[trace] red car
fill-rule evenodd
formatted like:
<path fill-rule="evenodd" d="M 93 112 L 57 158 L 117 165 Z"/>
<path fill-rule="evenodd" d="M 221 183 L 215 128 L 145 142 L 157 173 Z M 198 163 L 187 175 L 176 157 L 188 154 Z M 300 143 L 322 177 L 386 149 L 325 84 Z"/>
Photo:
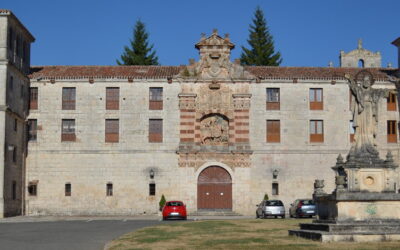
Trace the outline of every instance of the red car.
<path fill-rule="evenodd" d="M 186 206 L 183 202 L 179 201 L 168 201 L 163 208 L 162 212 L 163 218 L 163 220 L 169 219 L 173 219 L 173 218 L 177 219 L 181 219 L 185 220 L 187 219 L 187 215 Z"/>

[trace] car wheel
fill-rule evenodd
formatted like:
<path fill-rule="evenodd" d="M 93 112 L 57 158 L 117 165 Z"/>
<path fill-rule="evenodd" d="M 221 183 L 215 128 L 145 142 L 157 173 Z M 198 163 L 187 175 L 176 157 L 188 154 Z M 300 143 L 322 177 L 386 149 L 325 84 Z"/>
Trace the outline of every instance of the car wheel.
<path fill-rule="evenodd" d="M 186 215 L 184 218 L 183 216 L 183 220 L 187 220 L 187 219 Z"/>
<path fill-rule="evenodd" d="M 274 216 L 275 218 L 275 219 L 279 216 Z"/>
<path fill-rule="evenodd" d="M 163 217 L 163 221 L 167 220 L 166 217 Z"/>
<path fill-rule="evenodd" d="M 263 211 L 262 216 L 263 217 L 261 218 L 266 219 L 266 217 L 267 217 L 265 213 Z"/>
<path fill-rule="evenodd" d="M 309 215 L 309 218 L 312 218 L 312 215 Z"/>
<path fill-rule="evenodd" d="M 290 216 L 288 217 L 293 218 L 293 215 L 291 214 L 288 215 Z"/>
<path fill-rule="evenodd" d="M 285 219 L 285 215 L 284 215 L 280 217 L 283 219 Z"/>

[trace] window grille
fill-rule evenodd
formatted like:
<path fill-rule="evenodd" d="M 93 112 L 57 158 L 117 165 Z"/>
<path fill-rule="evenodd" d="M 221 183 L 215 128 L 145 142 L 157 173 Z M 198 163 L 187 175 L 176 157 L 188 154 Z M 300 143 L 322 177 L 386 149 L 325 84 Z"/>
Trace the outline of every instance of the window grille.
<path fill-rule="evenodd" d="M 310 110 L 322 110 L 323 108 L 323 89 L 321 88 L 310 88 L 310 94 L 309 98 L 310 102 Z"/>
<path fill-rule="evenodd" d="M 149 109 L 152 110 L 162 110 L 163 108 L 163 88 L 159 87 L 151 87 L 149 93 Z"/>
<path fill-rule="evenodd" d="M 321 120 L 311 120 L 310 123 L 310 142 L 324 142 L 324 136 L 323 121 Z"/>
<path fill-rule="evenodd" d="M 62 135 L 61 140 L 64 141 L 74 141 L 76 140 L 75 129 L 75 120 L 73 119 L 63 119 L 62 122 Z"/>
<path fill-rule="evenodd" d="M 162 119 L 150 119 L 149 122 L 149 142 L 162 142 L 163 140 L 163 126 Z"/>

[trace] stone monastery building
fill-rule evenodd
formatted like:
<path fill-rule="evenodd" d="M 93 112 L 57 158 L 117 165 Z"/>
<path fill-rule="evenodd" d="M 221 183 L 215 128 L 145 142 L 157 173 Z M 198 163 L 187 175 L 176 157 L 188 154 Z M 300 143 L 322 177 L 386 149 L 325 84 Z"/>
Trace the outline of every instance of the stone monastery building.
<path fill-rule="evenodd" d="M 334 190 L 334 167 L 338 154 L 346 155 L 353 140 L 351 101 L 348 84 L 344 77 L 345 72 L 355 76 L 364 69 L 371 72 L 375 80 L 374 88 L 397 88 L 389 76 L 395 75 L 398 69 L 381 68 L 381 55 L 364 49 L 360 43 L 357 49 L 348 53 L 340 52 L 341 67 L 244 67 L 230 60 L 230 54 L 235 45 L 226 37 L 220 37 L 215 30 L 209 37 L 202 37 L 195 47 L 200 52 L 200 59 L 183 66 L 30 66 L 30 45 L 35 39 L 9 10 L 0 10 L 0 143 L 4 146 L 0 153 L 0 217 L 24 214 L 33 215 L 126 215 L 157 213 L 159 199 L 163 193 L 167 200 L 181 200 L 185 202 L 190 213 L 204 210 L 228 210 L 245 215 L 253 215 L 257 205 L 267 193 L 271 199 L 281 199 L 287 207 L 297 198 L 312 198 L 314 179 L 326 179 L 326 191 Z M 393 94 L 379 104 L 378 130 L 376 136 L 377 147 L 382 157 L 390 150 L 399 164 L 398 124 L 399 118 L 397 97 Z M 394 44 L 399 47 L 400 38 Z"/>

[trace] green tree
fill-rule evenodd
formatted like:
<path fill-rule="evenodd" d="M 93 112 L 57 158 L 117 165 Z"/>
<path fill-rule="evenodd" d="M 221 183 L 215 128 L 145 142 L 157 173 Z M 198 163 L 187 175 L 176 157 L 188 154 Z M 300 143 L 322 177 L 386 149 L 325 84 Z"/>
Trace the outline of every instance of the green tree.
<path fill-rule="evenodd" d="M 264 14 L 260 7 L 258 6 L 255 12 L 255 16 L 253 20 L 253 24 L 250 25 L 249 31 L 250 33 L 249 38 L 247 41 L 251 47 L 248 49 L 243 46 L 242 47 L 241 62 L 243 65 L 258 66 L 279 66 L 282 60 L 279 52 L 275 52 L 274 47 L 274 43 L 272 35 L 269 32 Z"/>
<path fill-rule="evenodd" d="M 161 198 L 159 202 L 159 209 L 161 212 L 166 202 L 165 196 L 162 194 Z"/>
<path fill-rule="evenodd" d="M 269 197 L 267 193 L 264 195 L 264 199 L 262 200 L 269 200 Z"/>
<path fill-rule="evenodd" d="M 148 34 L 145 28 L 145 24 L 139 20 L 138 20 L 135 25 L 133 32 L 133 40 L 130 40 L 130 47 L 126 46 L 124 48 L 124 52 L 121 56 L 121 61 L 117 60 L 117 65 L 158 65 L 158 58 L 155 51 L 153 51 L 153 45 L 149 46 L 148 38 Z"/>

